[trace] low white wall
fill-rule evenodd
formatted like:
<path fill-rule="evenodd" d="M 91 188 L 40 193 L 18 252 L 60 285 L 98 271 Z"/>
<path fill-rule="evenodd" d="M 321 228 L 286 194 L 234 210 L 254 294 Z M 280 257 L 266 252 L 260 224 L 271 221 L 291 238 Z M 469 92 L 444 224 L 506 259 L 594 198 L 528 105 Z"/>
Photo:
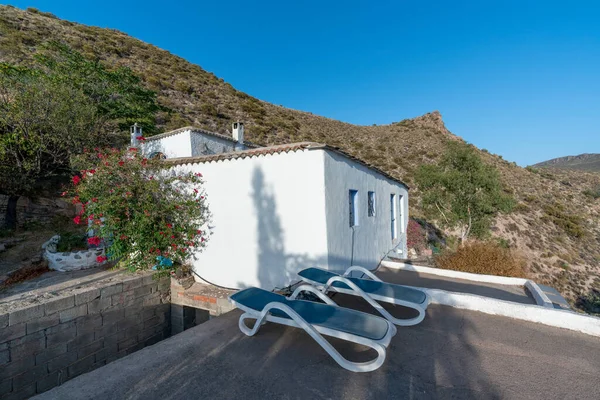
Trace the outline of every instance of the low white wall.
<path fill-rule="evenodd" d="M 309 266 L 327 267 L 327 246 L 323 160 L 323 151 L 311 151 L 305 150 L 293 152 L 214 162 L 180 165 L 174 169 L 203 173 L 208 203 L 212 218 L 213 233 L 204 251 L 196 255 L 193 270 L 209 283 L 230 288 L 239 288 L 255 286 L 271 290 L 298 281 L 297 272 Z"/>
<path fill-rule="evenodd" d="M 578 314 L 571 311 L 561 310 L 535 305 L 523 304 L 470 294 L 451 292 L 437 289 L 417 288 L 426 292 L 430 297 L 431 303 L 449 306 L 456 308 L 482 312 L 489 314 L 503 316 L 581 332 L 587 334 L 600 337 L 600 318 Z"/>
<path fill-rule="evenodd" d="M 329 269 L 342 271 L 353 265 L 360 265 L 370 269 L 375 269 L 390 250 L 399 246 L 406 252 L 406 229 L 408 221 L 408 191 L 406 187 L 365 166 L 332 152 L 325 152 L 326 213 L 328 232 Z M 358 190 L 358 225 L 354 227 L 349 226 L 349 190 Z M 396 194 L 397 222 L 397 237 L 392 241 L 391 224 L 391 206 L 390 197 L 392 193 Z M 374 191 L 376 212 L 374 217 L 368 217 L 368 191 Z"/>
<path fill-rule="evenodd" d="M 105 255 L 104 249 L 100 248 L 98 249 L 91 249 L 72 252 L 51 252 L 47 250 L 44 250 L 44 257 L 48 262 L 48 268 L 63 272 L 86 269 L 98 266 L 105 262 L 98 262 L 96 257 Z"/>
<path fill-rule="evenodd" d="M 525 286 L 530 292 L 538 305 L 550 308 L 554 308 L 552 302 L 549 298 L 534 281 L 523 278 L 507 277 L 470 273 L 459 271 L 441 269 L 398 262 L 383 260 L 381 263 L 382 266 L 393 269 L 400 269 L 404 270 L 424 273 L 458 279 L 480 282 L 514 286 Z"/>
<path fill-rule="evenodd" d="M 168 158 L 192 157 L 192 149 L 191 132 L 187 130 L 170 136 L 154 140 L 149 140 L 139 143 L 143 154 L 147 156 L 153 153 L 158 152 L 162 153 Z"/>

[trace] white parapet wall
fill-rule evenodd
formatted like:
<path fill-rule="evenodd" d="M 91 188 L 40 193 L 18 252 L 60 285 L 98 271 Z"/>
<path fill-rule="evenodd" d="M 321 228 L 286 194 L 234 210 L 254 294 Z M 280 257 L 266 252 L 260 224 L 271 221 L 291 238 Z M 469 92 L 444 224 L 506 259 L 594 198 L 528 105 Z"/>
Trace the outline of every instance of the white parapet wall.
<path fill-rule="evenodd" d="M 518 303 L 481 296 L 469 294 L 453 292 L 435 289 L 418 288 L 424 291 L 430 296 L 432 304 L 437 304 L 502 316 L 539 323 L 546 325 L 567 329 L 580 332 L 594 336 L 600 337 L 600 318 L 584 315 L 571 311 L 544 307 L 537 305 L 531 305 Z"/>
<path fill-rule="evenodd" d="M 466 280 L 476 282 L 488 283 L 511 286 L 524 286 L 530 291 L 537 304 L 549 308 L 554 308 L 552 302 L 548 297 L 535 282 L 524 278 L 507 277 L 470 273 L 458 271 L 435 268 L 410 264 L 399 262 L 384 260 L 381 265 L 391 269 L 399 269 L 408 271 L 419 272 L 434 275 L 457 279 Z"/>
<path fill-rule="evenodd" d="M 380 265 L 392 269 L 398 269 L 478 282 L 527 287 L 535 298 L 537 305 L 522 304 L 478 295 L 426 288 L 416 288 L 424 291 L 430 296 L 432 304 L 437 304 L 513 318 L 576 331 L 595 336 L 600 337 L 600 318 L 581 314 L 567 310 L 555 309 L 547 296 L 536 283 L 528 279 L 476 274 L 457 271 L 434 268 L 384 260 Z"/>

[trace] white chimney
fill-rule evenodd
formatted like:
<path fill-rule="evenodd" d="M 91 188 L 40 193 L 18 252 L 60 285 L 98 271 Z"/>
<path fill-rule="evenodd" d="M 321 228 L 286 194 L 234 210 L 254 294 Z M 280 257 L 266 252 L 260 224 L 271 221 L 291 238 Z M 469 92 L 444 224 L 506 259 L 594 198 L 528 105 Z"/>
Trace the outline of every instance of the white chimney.
<path fill-rule="evenodd" d="M 244 126 L 242 122 L 234 122 L 232 125 L 232 133 L 233 139 L 237 141 L 240 145 L 244 145 Z"/>
<path fill-rule="evenodd" d="M 136 123 L 130 127 L 131 143 L 131 147 L 137 147 L 137 143 L 138 143 L 137 137 L 143 136 L 142 135 L 142 128 Z"/>

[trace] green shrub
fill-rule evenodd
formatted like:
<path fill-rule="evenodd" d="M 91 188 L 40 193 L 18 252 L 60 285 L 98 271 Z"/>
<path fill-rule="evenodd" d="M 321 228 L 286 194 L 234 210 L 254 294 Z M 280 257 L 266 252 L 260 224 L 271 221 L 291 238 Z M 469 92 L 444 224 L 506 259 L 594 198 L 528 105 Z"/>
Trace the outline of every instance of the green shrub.
<path fill-rule="evenodd" d="M 57 252 L 70 252 L 78 250 L 84 250 L 88 248 L 86 241 L 86 235 L 69 232 L 65 232 L 60 234 L 60 239 L 57 245 Z"/>
<path fill-rule="evenodd" d="M 543 210 L 547 218 L 564 231 L 568 236 L 575 238 L 582 238 L 585 234 L 585 229 L 583 226 L 583 218 L 578 215 L 568 213 L 562 204 L 556 202 L 551 204 L 543 206 Z"/>
<path fill-rule="evenodd" d="M 576 306 L 584 310 L 585 312 L 593 314 L 600 314 L 600 291 L 593 289 L 588 295 L 580 296 L 576 303 Z"/>
<path fill-rule="evenodd" d="M 599 198 L 600 198 L 600 185 L 594 188 L 585 190 L 582 193 L 582 194 L 595 200 Z"/>

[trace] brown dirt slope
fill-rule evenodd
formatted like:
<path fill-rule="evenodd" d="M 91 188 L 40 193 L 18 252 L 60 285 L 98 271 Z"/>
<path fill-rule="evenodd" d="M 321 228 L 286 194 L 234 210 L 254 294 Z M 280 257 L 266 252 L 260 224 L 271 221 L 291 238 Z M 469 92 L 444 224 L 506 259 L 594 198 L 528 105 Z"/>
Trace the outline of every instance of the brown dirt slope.
<path fill-rule="evenodd" d="M 413 182 L 414 171 L 421 164 L 435 162 L 444 150 L 448 140 L 463 140 L 447 131 L 439 112 L 383 126 L 358 126 L 266 103 L 239 91 L 213 74 L 177 56 L 115 30 L 87 26 L 58 19 L 52 15 L 32 9 L 26 11 L 7 6 L 0 6 L 0 60 L 24 63 L 29 63 L 42 42 L 52 39 L 64 41 L 85 55 L 107 64 L 128 66 L 141 77 L 147 86 L 157 91 L 160 103 L 172 111 L 159 114 L 157 125 L 164 131 L 187 125 L 194 125 L 225 134 L 233 120 L 242 120 L 246 123 L 248 140 L 264 145 L 304 141 L 317 141 L 336 146 L 377 166 L 411 185 L 411 214 L 419 215 L 419 193 Z M 528 168 L 521 168 L 485 151 L 479 151 L 486 161 L 499 167 L 507 191 L 513 192 L 519 203 L 515 212 L 498 218 L 491 234 L 505 239 L 528 258 L 528 270 L 535 280 L 555 286 L 570 300 L 600 285 L 600 201 L 583 193 L 600 185 L 600 175 L 591 173 Z"/>

